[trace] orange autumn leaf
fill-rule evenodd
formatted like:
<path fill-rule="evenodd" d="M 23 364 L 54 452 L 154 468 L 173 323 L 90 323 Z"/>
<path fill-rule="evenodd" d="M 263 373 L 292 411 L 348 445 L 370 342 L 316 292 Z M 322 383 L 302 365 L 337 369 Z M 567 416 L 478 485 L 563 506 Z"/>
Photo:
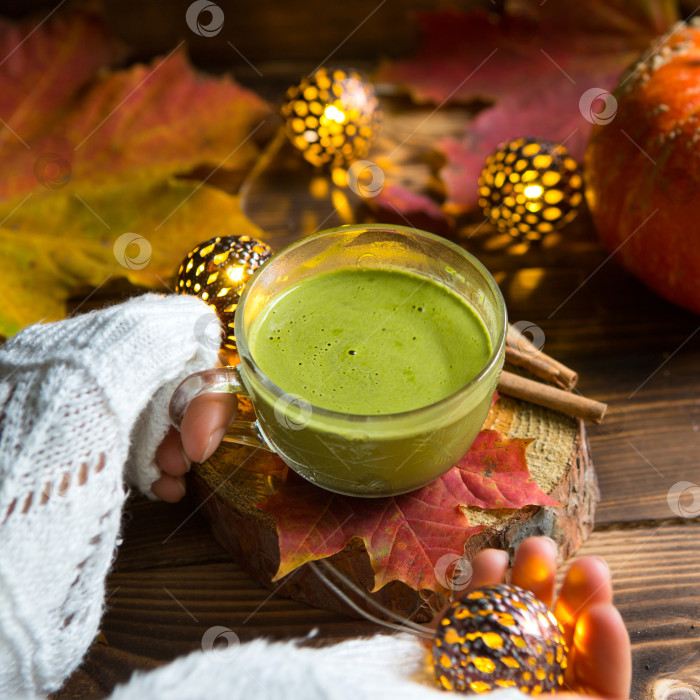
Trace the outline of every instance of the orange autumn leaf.
<path fill-rule="evenodd" d="M 0 246 L 3 252 L 4 272 L 0 279 L 0 297 L 4 302 L 0 310 L 0 335 L 11 336 L 30 322 L 59 320 L 65 316 L 67 301 L 77 289 L 100 286 L 112 278 L 125 277 L 134 284 L 167 291 L 166 284 L 187 252 L 208 235 L 233 232 L 259 238 L 262 232 L 241 211 L 239 198 L 198 182 L 172 178 L 167 181 L 114 188 L 77 197 L 63 190 L 33 196 L 13 211 L 6 211 L 0 206 Z"/>
<path fill-rule="evenodd" d="M 10 55 L 0 66 L 0 88 L 7 90 L 0 100 L 0 115 L 7 127 L 0 142 L 5 176 L 0 179 L 0 199 L 16 199 L 34 190 L 66 188 L 80 192 L 131 182 L 151 181 L 187 172 L 200 165 L 211 165 L 227 170 L 248 166 L 258 153 L 251 136 L 263 124 L 271 109 L 266 102 L 225 75 L 217 78 L 196 72 L 180 48 L 147 64 L 109 72 L 100 70 L 121 55 L 97 16 L 81 13 L 60 14 L 31 33 L 32 27 L 17 26 L 0 19 L 0 55 Z"/>
<path fill-rule="evenodd" d="M 121 70 L 107 70 L 126 53 L 96 13 L 86 10 L 58 11 L 42 24 L 22 24 L 0 19 L 0 141 L 0 155 L 4 166 L 0 181 L 0 231 L 7 274 L 0 284 L 0 295 L 7 301 L 0 310 L 0 334 L 10 335 L 29 323 L 64 317 L 66 299 L 87 286 L 98 287 L 114 277 L 126 277 L 136 284 L 164 289 L 183 256 L 196 244 L 215 235 L 235 233 L 259 236 L 260 230 L 242 214 L 238 198 L 204 184 L 181 179 L 199 166 L 225 170 L 245 170 L 258 153 L 253 137 L 270 112 L 266 102 L 227 76 L 209 76 L 195 71 L 179 48 L 147 65 L 137 65 Z M 126 251 L 122 236 L 127 234 L 142 242 Z"/>
<path fill-rule="evenodd" d="M 525 459 L 526 440 L 510 440 L 493 431 L 482 431 L 464 459 L 443 476 L 419 490 L 391 498 L 369 499 L 343 496 L 320 489 L 291 472 L 274 493 L 255 505 L 275 518 L 280 548 L 280 562 L 275 581 L 308 562 L 328 557 L 340 551 L 354 538 L 362 539 L 375 574 L 374 591 L 394 580 L 400 580 L 415 589 L 428 589 L 441 593 L 447 592 L 439 567 L 439 560 L 446 555 L 462 556 L 466 542 L 484 528 L 470 525 L 462 509 L 468 506 L 487 508 L 519 508 L 525 505 L 561 505 L 541 491 L 529 473 Z"/>

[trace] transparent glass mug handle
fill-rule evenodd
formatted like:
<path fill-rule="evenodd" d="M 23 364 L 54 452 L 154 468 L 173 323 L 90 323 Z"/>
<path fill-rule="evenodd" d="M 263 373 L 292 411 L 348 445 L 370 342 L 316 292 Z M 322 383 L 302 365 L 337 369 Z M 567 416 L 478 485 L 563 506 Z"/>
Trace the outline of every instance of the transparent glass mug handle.
<path fill-rule="evenodd" d="M 181 427 L 182 420 L 189 405 L 194 398 L 206 394 L 228 394 L 249 396 L 241 379 L 237 366 L 235 366 L 210 369 L 191 374 L 183 380 L 172 395 L 169 408 L 170 419 L 173 426 L 179 431 Z M 266 442 L 256 422 L 234 420 L 223 439 L 224 442 L 231 442 L 261 448 L 272 451 Z"/>

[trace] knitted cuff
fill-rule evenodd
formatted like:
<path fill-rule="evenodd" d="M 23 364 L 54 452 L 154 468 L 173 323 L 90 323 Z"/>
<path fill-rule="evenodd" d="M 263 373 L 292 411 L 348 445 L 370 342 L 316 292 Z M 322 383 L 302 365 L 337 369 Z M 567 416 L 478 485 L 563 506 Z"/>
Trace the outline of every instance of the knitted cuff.
<path fill-rule="evenodd" d="M 154 461 L 156 449 L 169 429 L 168 406 L 173 390 L 189 373 L 216 366 L 221 328 L 216 316 L 204 302 L 194 296 L 145 294 L 118 305 L 53 324 L 37 324 L 24 330 L 4 346 L 0 363 L 0 371 L 48 367 L 58 362 L 86 371 L 100 388 L 130 444 L 125 474 L 128 481 L 145 493 L 150 494 L 150 486 L 161 474 Z"/>

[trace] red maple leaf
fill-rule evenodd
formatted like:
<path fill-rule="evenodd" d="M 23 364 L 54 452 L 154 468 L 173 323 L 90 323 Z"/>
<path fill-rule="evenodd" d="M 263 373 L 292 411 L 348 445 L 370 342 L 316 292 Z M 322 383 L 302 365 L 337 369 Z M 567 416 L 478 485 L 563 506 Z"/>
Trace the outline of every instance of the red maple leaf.
<path fill-rule="evenodd" d="M 419 490 L 391 498 L 371 499 L 343 496 L 320 489 L 291 472 L 272 495 L 255 505 L 275 518 L 279 540 L 280 564 L 274 580 L 281 578 L 307 562 L 328 557 L 340 551 L 355 537 L 363 541 L 375 574 L 374 591 L 394 580 L 400 580 L 417 590 L 423 588 L 446 593 L 444 582 L 436 568 L 441 557 L 448 554 L 460 557 L 469 538 L 482 530 L 483 526 L 470 526 L 462 508 L 468 506 L 487 508 L 519 508 L 525 505 L 560 505 L 541 491 L 529 473 L 525 459 L 525 450 L 529 441 L 508 439 L 493 431 L 482 431 L 468 454 L 446 474 Z"/>
<path fill-rule="evenodd" d="M 470 502 L 463 504 L 487 509 L 500 508 L 519 508 L 525 505 L 540 505 L 559 506 L 563 505 L 544 493 L 530 474 L 526 464 L 526 449 L 532 439 L 508 439 L 494 431 L 484 430 L 477 437 L 470 450 L 454 468 L 445 475 L 458 498 Z"/>
<path fill-rule="evenodd" d="M 0 144 L 4 150 L 8 145 L 27 149 L 20 139 L 32 147 L 35 138 L 44 134 L 57 118 L 63 115 L 78 92 L 102 69 L 118 61 L 125 53 L 124 49 L 110 32 L 101 17 L 87 10 L 75 9 L 55 16 L 49 22 L 37 24 L 35 20 L 18 23 L 0 17 L 0 55 L 2 59 L 0 74 L 0 116 L 11 129 L 5 129 L 0 138 Z"/>
<path fill-rule="evenodd" d="M 75 147 L 73 169 L 75 178 L 90 179 L 100 185 L 111 184 L 126 172 L 145 181 L 190 171 L 194 167 L 204 164 L 227 170 L 248 166 L 259 152 L 250 136 L 264 123 L 271 109 L 265 101 L 226 75 L 216 77 L 199 73 L 191 67 L 184 50 L 177 50 L 146 65 L 137 65 L 123 71 L 115 72 L 96 82 L 90 91 L 62 127 L 64 137 Z"/>
<path fill-rule="evenodd" d="M 592 123 L 583 116 L 579 104 L 582 94 L 591 87 L 611 91 L 622 72 L 654 35 L 664 31 L 677 19 L 676 5 L 668 0 L 640 0 L 636 2 L 581 0 L 575 3 L 543 3 L 538 0 L 521 0 L 514 11 L 507 1 L 505 13 L 498 15 L 479 10 L 467 13 L 449 10 L 421 14 L 423 38 L 416 56 L 402 61 L 385 63 L 378 72 L 377 81 L 403 84 L 417 102 L 433 102 L 441 106 L 447 103 L 487 103 L 458 139 L 444 139 L 439 145 L 448 162 L 440 173 L 447 188 L 449 209 L 459 211 L 473 207 L 477 201 L 477 179 L 487 156 L 502 142 L 525 135 L 562 142 L 576 158 L 582 157 Z"/>

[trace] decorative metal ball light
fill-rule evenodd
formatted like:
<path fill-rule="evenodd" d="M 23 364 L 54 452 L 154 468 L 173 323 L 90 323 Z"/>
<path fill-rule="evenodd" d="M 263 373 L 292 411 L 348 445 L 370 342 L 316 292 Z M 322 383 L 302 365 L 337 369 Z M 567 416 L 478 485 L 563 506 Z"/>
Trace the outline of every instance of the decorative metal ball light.
<path fill-rule="evenodd" d="M 484 213 L 501 232 L 529 240 L 538 240 L 544 235 L 562 227 L 575 217 L 583 200 L 583 183 L 580 168 L 576 160 L 569 155 L 565 147 L 548 141 L 529 138 L 519 138 L 501 145 L 488 157 L 478 181 L 479 191 L 479 203 Z"/>
<path fill-rule="evenodd" d="M 562 628 L 550 610 L 530 592 L 513 585 L 497 584 L 477 588 L 452 604 L 440 621 L 434 637 L 432 654 L 436 680 L 443 689 L 465 693 L 479 693 L 510 687 L 534 696 L 559 690 L 563 687 L 568 652 Z"/>
<path fill-rule="evenodd" d="M 189 252 L 180 265 L 176 282 L 176 292 L 183 294 L 189 294 L 200 297 L 204 301 L 216 312 L 225 329 L 225 335 L 221 347 L 223 353 L 236 350 L 234 316 L 237 305 L 246 283 L 260 265 L 272 256 L 272 249 L 266 244 L 247 235 L 231 235 L 212 238 L 198 245 Z"/>
<path fill-rule="evenodd" d="M 381 123 L 381 114 L 375 90 L 371 83 L 363 79 L 357 71 L 350 69 L 321 67 L 298 84 L 288 89 L 280 110 L 285 122 L 284 127 L 288 138 L 308 162 L 315 166 L 346 167 L 353 161 L 367 157 Z"/>

